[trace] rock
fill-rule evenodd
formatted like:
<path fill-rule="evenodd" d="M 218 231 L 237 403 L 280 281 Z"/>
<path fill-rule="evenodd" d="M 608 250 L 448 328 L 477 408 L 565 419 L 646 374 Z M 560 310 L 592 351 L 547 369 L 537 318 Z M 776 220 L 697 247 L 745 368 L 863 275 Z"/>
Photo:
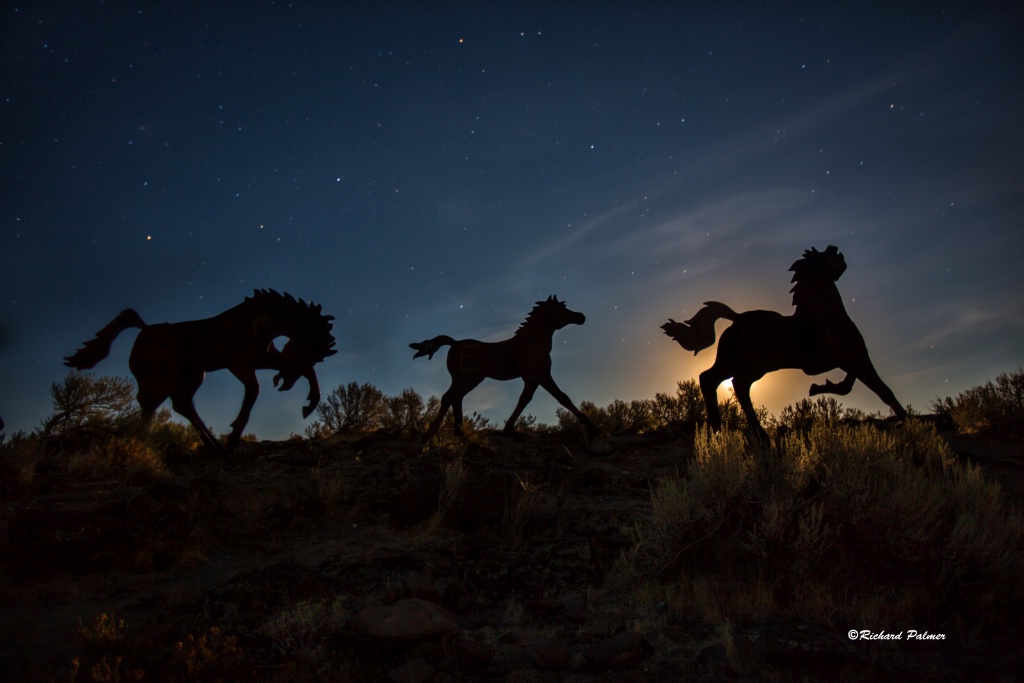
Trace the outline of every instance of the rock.
<path fill-rule="evenodd" d="M 356 620 L 357 628 L 366 635 L 372 638 L 396 642 L 439 637 L 456 632 L 458 628 L 450 614 L 443 608 L 435 603 L 415 598 L 397 601 L 394 605 L 363 608 L 358 614 Z"/>
<path fill-rule="evenodd" d="M 634 631 L 626 631 L 589 647 L 584 652 L 585 658 L 593 667 L 604 670 L 620 671 L 634 668 L 640 665 L 646 657 L 653 653 L 653 648 L 643 635 Z"/>
<path fill-rule="evenodd" d="M 427 683 L 435 678 L 435 670 L 432 666 L 422 659 L 412 659 L 392 669 L 388 675 L 388 680 L 397 683 Z"/>

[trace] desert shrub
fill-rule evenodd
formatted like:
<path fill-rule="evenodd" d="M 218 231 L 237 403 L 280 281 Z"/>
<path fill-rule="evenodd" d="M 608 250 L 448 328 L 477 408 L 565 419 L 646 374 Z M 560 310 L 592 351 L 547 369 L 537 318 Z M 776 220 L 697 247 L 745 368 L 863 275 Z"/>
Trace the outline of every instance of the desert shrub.
<path fill-rule="evenodd" d="M 655 427 L 654 419 L 653 400 L 637 400 L 625 401 L 617 399 L 605 407 L 599 407 L 589 401 L 582 401 L 579 408 L 600 430 L 614 434 L 634 434 L 646 432 Z M 572 413 L 562 408 L 556 408 L 556 416 L 563 431 L 580 428 L 578 422 Z"/>
<path fill-rule="evenodd" d="M 706 419 L 704 402 L 698 382 L 693 379 L 678 382 L 675 396 L 658 392 L 653 401 L 654 420 L 657 426 L 673 426 L 692 427 L 703 423 Z"/>
<path fill-rule="evenodd" d="M 772 594 L 781 610 L 804 616 L 857 618 L 864 614 L 849 614 L 869 603 L 877 610 L 911 609 L 929 615 L 943 608 L 941 597 L 981 588 L 990 595 L 1014 582 L 1020 561 L 1021 516 L 1006 505 L 997 484 L 987 481 L 977 467 L 959 464 L 933 426 L 911 420 L 901 429 L 883 432 L 867 424 L 855 427 L 831 422 L 816 422 L 805 437 L 787 439 L 778 451 L 751 450 L 739 432 L 699 430 L 694 445 L 695 456 L 684 473 L 660 480 L 652 489 L 652 515 L 634 530 L 632 547 L 618 566 L 619 579 L 633 584 L 646 580 L 675 582 L 692 588 L 702 581 L 728 585 L 737 595 Z M 897 605 L 878 604 L 878 595 L 899 591 L 911 596 Z M 801 598 L 814 594 L 813 604 Z"/>
<path fill-rule="evenodd" d="M 541 429 L 541 426 L 537 424 L 536 417 L 531 414 L 523 414 L 518 417 L 515 424 L 515 429 L 518 431 L 536 431 Z"/>
<path fill-rule="evenodd" d="M 445 448 L 464 449 L 465 443 L 472 443 L 483 446 L 487 441 L 485 430 L 491 430 L 497 427 L 487 418 L 475 412 L 463 416 L 462 425 L 463 435 L 462 439 L 455 437 L 453 432 L 455 419 L 453 411 L 449 410 L 446 414 L 437 432 L 431 441 L 433 445 Z M 427 404 L 426 416 L 431 419 L 435 418 L 440 406 L 440 400 L 435 396 L 431 396 Z"/>
<path fill-rule="evenodd" d="M 125 655 L 135 647 L 134 643 L 128 641 L 125 620 L 103 613 L 90 625 L 79 624 L 75 632 L 75 638 L 79 647 L 83 650 L 83 654 L 72 659 L 70 680 L 92 683 L 112 683 L 118 681 L 145 681 L 145 669 L 129 666 Z"/>
<path fill-rule="evenodd" d="M 383 424 L 387 415 L 387 403 L 382 392 L 371 384 L 352 382 L 346 385 L 340 385 L 330 392 L 318 405 L 316 409 L 317 421 L 327 433 L 341 433 L 357 430 L 361 431 L 379 429 Z"/>
<path fill-rule="evenodd" d="M 382 422 L 385 428 L 417 432 L 421 431 L 426 417 L 424 399 L 410 387 L 402 391 L 400 395 L 385 398 L 386 414 Z"/>
<path fill-rule="evenodd" d="M 135 388 L 131 380 L 125 377 L 109 376 L 98 376 L 88 373 L 73 373 L 68 374 L 61 383 L 52 383 L 50 391 L 54 413 L 43 422 L 42 431 L 45 438 L 63 448 L 84 446 L 92 439 L 116 432 L 138 417 L 138 411 L 135 406 Z"/>
<path fill-rule="evenodd" d="M 338 597 L 333 600 L 308 600 L 295 603 L 277 613 L 262 626 L 260 631 L 271 639 L 276 655 L 293 663 L 298 667 L 293 673 L 298 677 L 322 678 L 335 663 L 332 642 L 333 638 L 344 629 L 351 614 L 342 597 Z"/>
<path fill-rule="evenodd" d="M 815 423 L 836 424 L 844 418 L 843 406 L 833 397 L 820 396 L 813 400 L 805 398 L 796 403 L 783 408 L 778 418 L 777 422 L 788 429 L 804 432 L 808 431 Z"/>
<path fill-rule="evenodd" d="M 198 430 L 190 424 L 174 421 L 171 412 L 164 407 L 156 411 L 145 430 L 139 432 L 139 436 L 166 458 L 171 457 L 189 456 L 198 452 L 203 446 Z M 251 434 L 243 436 L 243 440 L 255 440 Z"/>
<path fill-rule="evenodd" d="M 175 646 L 175 664 L 179 681 L 206 681 L 215 682 L 237 680 L 239 667 L 244 653 L 234 636 L 225 635 L 219 627 L 214 626 L 198 636 L 189 635 L 183 640 L 177 642 Z"/>
<path fill-rule="evenodd" d="M 1001 373 L 994 381 L 961 392 L 956 398 L 936 399 L 932 406 L 933 412 L 950 417 L 962 432 L 972 432 L 989 431 L 999 436 L 1013 436 L 1018 437 L 1024 434 L 1024 370 L 1018 368 L 1017 372 Z"/>
<path fill-rule="evenodd" d="M 111 435 L 101 440 L 94 441 L 87 450 L 74 452 L 67 455 L 67 470 L 69 474 L 101 479 L 117 479 L 129 485 L 144 485 L 165 477 L 169 474 L 159 453 L 151 444 L 132 436 Z"/>
<path fill-rule="evenodd" d="M 11 493 L 28 490 L 32 486 L 40 466 L 43 462 L 44 448 L 42 437 L 38 432 L 28 433 L 20 430 L 8 436 L 0 444 L 0 493 Z"/>
<path fill-rule="evenodd" d="M 678 381 L 675 396 L 658 392 L 653 399 L 635 399 L 627 402 L 617 399 L 602 408 L 589 401 L 582 401 L 579 405 L 580 410 L 585 414 L 603 431 L 614 434 L 640 434 L 667 427 L 693 427 L 706 421 L 704 401 L 697 380 Z M 728 400 L 719 404 L 724 424 L 734 426 L 746 423 L 734 400 Z M 578 429 L 578 422 L 569 411 L 559 407 L 556 411 L 558 426 L 562 431 Z"/>

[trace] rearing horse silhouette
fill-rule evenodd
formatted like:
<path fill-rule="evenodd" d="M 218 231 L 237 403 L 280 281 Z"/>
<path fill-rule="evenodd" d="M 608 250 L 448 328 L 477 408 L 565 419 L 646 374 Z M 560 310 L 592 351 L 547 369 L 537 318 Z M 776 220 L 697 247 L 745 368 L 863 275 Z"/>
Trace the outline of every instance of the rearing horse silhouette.
<path fill-rule="evenodd" d="M 271 290 L 255 290 L 243 303 L 211 318 L 184 322 L 147 325 L 133 309 L 126 309 L 74 354 L 65 359 L 65 365 L 81 370 L 91 368 L 108 355 L 113 341 L 126 328 L 141 328 L 129 357 L 129 367 L 138 384 L 137 400 L 147 421 L 167 398 L 171 399 L 173 409 L 188 420 L 199 431 L 202 441 L 212 449 L 223 452 L 224 448 L 199 417 L 192 400 L 207 372 L 226 368 L 244 384 L 245 392 L 241 408 L 227 439 L 227 449 L 237 446 L 259 392 L 256 369 L 279 370 L 272 383 L 281 391 L 290 390 L 299 377 L 306 377 L 309 383 L 308 404 L 303 407 L 303 416 L 308 418 L 320 400 L 319 384 L 313 366 L 336 352 L 331 331 L 333 316 L 322 315 L 320 306 Z M 280 335 L 290 339 L 280 351 L 272 342 Z"/>
<path fill-rule="evenodd" d="M 881 398 L 901 420 L 906 418 L 906 412 L 887 385 L 879 377 L 869 357 L 863 337 L 846 312 L 835 283 L 847 268 L 845 259 L 835 246 L 830 246 L 822 253 L 813 248 L 791 266 L 795 311 L 791 316 L 760 310 L 738 313 L 720 302 L 709 302 L 688 321 L 679 323 L 671 319 L 661 326 L 666 334 L 695 354 L 715 343 L 715 320 L 724 318 L 734 323 L 722 333 L 714 365 L 699 376 L 709 425 L 718 430 L 721 424 L 716 391 L 721 382 L 731 377 L 736 397 L 753 432 L 762 442 L 768 438 L 759 422 L 750 398 L 750 385 L 767 373 L 786 368 L 800 369 L 810 376 L 838 368 L 847 372 L 846 377 L 839 383 L 812 384 L 808 393 L 812 396 L 823 393 L 846 395 L 858 379 Z"/>
<path fill-rule="evenodd" d="M 462 436 L 463 398 L 487 377 L 504 381 L 520 378 L 524 380 L 524 388 L 517 404 L 503 430 L 506 434 L 514 434 L 516 421 L 532 398 L 538 386 L 542 387 L 575 416 L 592 436 L 600 431 L 573 403 L 557 385 L 551 375 L 551 354 L 553 332 L 570 324 L 584 324 L 585 316 L 566 307 L 565 303 L 550 295 L 547 300 L 538 302 L 512 338 L 498 342 L 483 342 L 471 339 L 456 340 L 446 335 L 441 335 L 422 342 L 409 344 L 416 352 L 413 359 L 426 355 L 430 358 L 443 346 L 450 345 L 451 349 L 447 356 L 447 367 L 452 379 L 451 386 L 442 396 L 439 412 L 422 438 L 428 440 L 435 435 L 450 407 L 454 414 L 454 434 Z"/>

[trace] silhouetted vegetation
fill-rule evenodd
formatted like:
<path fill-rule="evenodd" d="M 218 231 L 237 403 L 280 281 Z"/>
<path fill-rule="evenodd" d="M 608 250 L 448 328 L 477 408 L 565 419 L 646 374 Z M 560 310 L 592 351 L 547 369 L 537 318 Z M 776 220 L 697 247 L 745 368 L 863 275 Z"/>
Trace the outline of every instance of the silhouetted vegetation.
<path fill-rule="evenodd" d="M 1019 437 L 1024 435 L 1024 370 L 1019 369 L 1015 372 L 999 374 L 995 380 L 960 393 L 955 399 L 948 397 L 935 400 L 932 407 L 934 412 L 950 417 L 961 431 L 971 433 L 987 431 L 999 436 L 1012 436 Z"/>
<path fill-rule="evenodd" d="M 275 444 L 248 444 L 232 458 L 191 457 L 203 446 L 197 432 L 162 409 L 147 427 L 139 422 L 128 379 L 74 374 L 52 387 L 53 411 L 33 432 L 7 433 L 0 443 L 0 491 L 25 513 L 2 521 L 3 541 L 38 553 L 51 545 L 61 552 L 32 556 L 80 574 L 106 563 L 138 582 L 149 570 L 210 571 L 218 554 L 252 553 L 261 559 L 207 592 L 182 588 L 168 599 L 173 612 L 156 627 L 130 613 L 86 612 L 70 637 L 76 649 L 65 661 L 69 680 L 239 680 L 238 671 L 258 672 L 245 680 L 381 680 L 405 658 L 351 630 L 363 608 L 436 587 L 434 600 L 459 607 L 462 632 L 429 661 L 445 676 L 457 678 L 466 662 L 446 649 L 484 640 L 492 652 L 520 630 L 549 637 L 556 626 L 574 648 L 604 619 L 640 633 L 654 644 L 663 666 L 694 628 L 724 646 L 723 665 L 744 671 L 732 636 L 753 625 L 802 620 L 816 634 L 862 627 L 890 631 L 921 627 L 942 631 L 961 648 L 1003 637 L 1019 624 L 1022 518 L 1015 501 L 981 466 L 961 461 L 932 423 L 911 418 L 901 424 L 871 419 L 827 396 L 803 400 L 761 420 L 775 440 L 763 448 L 747 438 L 744 415 L 734 400 L 719 402 L 726 429 L 710 431 L 699 386 L 692 379 L 655 398 L 579 404 L 590 420 L 609 435 L 630 435 L 610 457 L 590 450 L 575 416 L 562 410 L 553 426 L 522 415 L 516 429 L 534 434 L 521 441 L 497 440 L 493 423 L 475 413 L 463 421 L 464 439 L 454 437 L 449 424 L 425 446 L 418 443 L 440 401 L 408 389 L 389 397 L 371 384 L 345 383 L 326 395 L 306 436 Z M 937 403 L 966 432 L 981 430 L 1013 440 L 1022 376 L 1020 370 Z M 425 556 L 435 579 L 414 590 L 403 576 Z M 548 615 L 557 599 L 585 595 L 572 617 Z M 348 553 L 310 565 L 311 538 L 330 553 Z M 72 506 L 73 514 L 48 505 L 62 491 Z"/>
<path fill-rule="evenodd" d="M 832 405 L 818 404 L 824 416 L 806 432 L 786 440 L 780 449 L 752 450 L 739 432 L 699 430 L 694 445 L 695 457 L 679 475 L 659 480 L 652 491 L 652 517 L 637 522 L 632 531 L 632 545 L 616 569 L 621 587 L 659 585 L 682 594 L 680 598 L 733 623 L 780 615 L 821 620 L 829 623 L 894 625 L 941 620 L 970 632 L 989 619 L 1008 623 L 1012 616 L 994 607 L 992 599 L 1016 584 L 1021 565 L 1020 540 L 1024 527 L 1020 513 L 1004 504 L 999 485 L 987 480 L 977 466 L 960 464 L 932 425 L 913 420 L 894 430 L 840 424 Z"/>

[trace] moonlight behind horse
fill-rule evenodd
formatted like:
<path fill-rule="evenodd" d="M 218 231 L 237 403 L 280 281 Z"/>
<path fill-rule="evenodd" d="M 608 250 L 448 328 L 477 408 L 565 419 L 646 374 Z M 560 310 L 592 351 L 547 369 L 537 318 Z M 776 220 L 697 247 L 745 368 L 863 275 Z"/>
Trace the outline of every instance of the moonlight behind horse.
<path fill-rule="evenodd" d="M 214 317 L 199 320 L 147 325 L 133 309 L 125 310 L 73 355 L 65 359 L 65 365 L 81 370 L 91 368 L 108 355 L 113 341 L 126 328 L 141 328 L 129 357 L 129 367 L 138 384 L 137 399 L 147 420 L 167 398 L 171 399 L 173 409 L 194 425 L 206 445 L 220 452 L 224 449 L 199 417 L 192 400 L 207 372 L 226 368 L 243 383 L 245 390 L 242 406 L 227 440 L 228 449 L 237 445 L 259 392 L 256 369 L 277 369 L 273 382 L 282 391 L 290 389 L 299 377 L 306 377 L 310 386 L 307 405 L 302 410 L 307 418 L 319 403 L 320 391 L 313 365 L 336 353 L 331 321 L 334 317 L 321 315 L 321 307 L 273 290 L 257 290 L 240 304 Z M 280 335 L 290 340 L 279 351 L 272 342 Z"/>
<path fill-rule="evenodd" d="M 538 302 L 512 338 L 499 342 L 483 342 L 470 339 L 458 340 L 442 335 L 409 346 L 417 351 L 413 359 L 426 355 L 430 358 L 443 346 L 451 345 L 447 358 L 447 367 L 452 379 L 451 386 L 442 396 L 439 412 L 423 437 L 428 440 L 437 432 L 449 408 L 453 409 L 455 435 L 462 436 L 463 398 L 487 377 L 503 381 L 522 377 L 524 387 L 518 403 L 503 429 L 504 433 L 513 434 L 517 420 L 540 385 L 578 419 L 591 435 L 600 431 L 557 385 L 551 375 L 551 354 L 553 332 L 570 324 L 583 324 L 586 316 L 567 308 L 565 303 L 550 295 L 547 300 Z"/>
<path fill-rule="evenodd" d="M 670 321 L 661 326 L 665 333 L 694 354 L 715 343 L 715 321 L 721 317 L 733 322 L 722 334 L 714 365 L 700 375 L 700 384 L 710 425 L 717 430 L 721 424 L 716 391 L 721 382 L 731 377 L 736 397 L 753 432 L 762 440 L 768 439 L 759 422 L 750 398 L 750 385 L 771 371 L 788 368 L 800 369 L 809 375 L 820 374 L 838 368 L 847 372 L 846 376 L 840 383 L 811 384 L 810 395 L 825 393 L 847 395 L 858 379 L 881 398 L 901 420 L 906 417 L 906 412 L 887 385 L 879 377 L 870 359 L 863 337 L 845 310 L 836 283 L 847 267 L 844 256 L 832 245 L 823 252 L 812 249 L 792 265 L 794 314 L 787 317 L 775 312 L 759 310 L 737 313 L 722 303 L 711 301 L 687 322 Z"/>

